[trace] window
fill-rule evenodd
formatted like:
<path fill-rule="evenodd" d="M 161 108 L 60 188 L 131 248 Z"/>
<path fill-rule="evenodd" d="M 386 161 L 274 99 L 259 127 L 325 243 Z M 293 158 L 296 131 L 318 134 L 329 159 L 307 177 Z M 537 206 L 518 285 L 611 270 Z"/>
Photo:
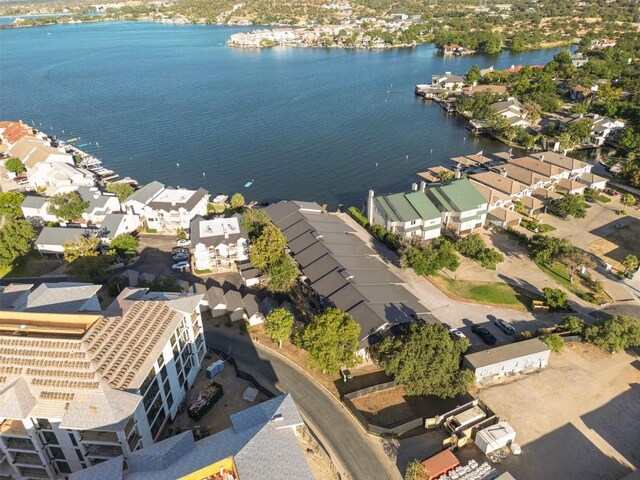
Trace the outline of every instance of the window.
<path fill-rule="evenodd" d="M 167 397 L 167 405 L 170 410 L 173 404 L 173 398 L 171 393 L 169 393 Z"/>
<path fill-rule="evenodd" d="M 163 381 L 166 380 L 167 376 L 166 366 L 164 366 L 160 371 L 160 375 Z"/>
<path fill-rule="evenodd" d="M 170 389 L 170 384 L 168 379 L 166 380 L 165 381 L 163 386 L 165 395 L 169 394 L 171 387 Z"/>
<path fill-rule="evenodd" d="M 43 419 L 38 418 L 36 421 L 40 429 L 43 429 L 52 430 L 52 427 L 50 423 L 47 419 Z"/>
<path fill-rule="evenodd" d="M 50 453 L 51 451 L 51 456 L 55 459 L 60 459 L 64 460 L 65 456 L 61 448 L 57 447 L 49 447 Z"/>
<path fill-rule="evenodd" d="M 75 449 L 76 454 L 79 460 L 82 462 L 84 461 L 84 458 L 80 450 L 81 449 Z"/>
<path fill-rule="evenodd" d="M 67 462 L 63 461 L 56 461 L 55 464 L 56 468 L 59 473 L 67 474 L 71 473 L 71 471 L 69 466 Z"/>
<path fill-rule="evenodd" d="M 74 432 L 69 432 L 69 435 L 72 443 L 76 448 L 78 445 Z"/>
<path fill-rule="evenodd" d="M 44 443 L 57 445 L 59 443 L 54 432 L 50 431 L 43 431 L 42 434 L 44 438 Z"/>
<path fill-rule="evenodd" d="M 165 361 L 164 354 L 163 356 L 162 352 L 158 358 L 157 362 L 160 368 L 161 367 L 164 365 Z"/>
<path fill-rule="evenodd" d="M 143 402 L 146 409 L 150 408 L 149 407 L 153 402 L 157 395 L 159 390 L 159 386 L 157 381 L 154 378 L 154 380 L 150 387 L 145 394 L 143 398 Z"/>
<path fill-rule="evenodd" d="M 158 395 L 153 403 L 149 409 L 147 413 L 147 418 L 149 423 L 151 423 L 155 417 L 158 411 L 162 409 L 162 400 L 160 395 Z"/>

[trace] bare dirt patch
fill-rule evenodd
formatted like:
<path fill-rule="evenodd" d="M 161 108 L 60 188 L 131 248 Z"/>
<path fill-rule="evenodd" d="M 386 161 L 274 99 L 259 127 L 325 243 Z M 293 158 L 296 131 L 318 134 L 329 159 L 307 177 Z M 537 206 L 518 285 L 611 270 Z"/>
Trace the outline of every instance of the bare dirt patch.
<path fill-rule="evenodd" d="M 611 264 L 615 269 L 623 270 L 621 263 L 625 256 L 632 253 L 637 254 L 637 244 L 638 230 L 631 228 L 621 228 L 614 231 L 605 238 L 595 241 L 589 246 L 589 250 L 596 255 Z"/>
<path fill-rule="evenodd" d="M 356 398 L 352 400 L 354 405 L 365 417 L 371 423 L 379 426 L 388 427 L 393 427 L 411 420 L 415 418 L 415 414 L 405 400 L 405 392 L 403 387 L 392 388 Z"/>

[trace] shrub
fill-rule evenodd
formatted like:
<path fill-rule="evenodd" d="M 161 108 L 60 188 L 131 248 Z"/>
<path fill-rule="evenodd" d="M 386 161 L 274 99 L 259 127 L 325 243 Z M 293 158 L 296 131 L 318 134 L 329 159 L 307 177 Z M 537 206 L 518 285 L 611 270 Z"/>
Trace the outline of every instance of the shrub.
<path fill-rule="evenodd" d="M 379 241 L 384 243 L 387 233 L 386 229 L 383 226 L 376 224 L 370 226 L 370 231 L 373 236 Z"/>
<path fill-rule="evenodd" d="M 564 347 L 564 342 L 562 338 L 558 335 L 553 333 L 548 333 L 537 337 L 550 348 L 552 352 L 557 354 L 561 352 Z"/>
<path fill-rule="evenodd" d="M 347 209 L 347 213 L 362 226 L 366 228 L 368 228 L 370 224 L 366 216 L 356 207 L 350 207 Z"/>
<path fill-rule="evenodd" d="M 566 316 L 563 320 L 558 326 L 563 331 L 569 333 L 578 335 L 582 335 L 585 328 L 585 324 L 583 320 L 577 317 L 573 316 Z"/>
<path fill-rule="evenodd" d="M 610 319 L 601 320 L 584 330 L 584 334 L 585 340 L 592 343 L 605 350 L 614 353 L 621 350 L 632 347 L 640 346 L 640 320 L 630 317 L 619 315 L 615 315 Z"/>
<path fill-rule="evenodd" d="M 545 303 L 552 309 L 562 309 L 566 307 L 568 296 L 566 292 L 560 289 L 555 288 L 545 287 L 542 292 Z"/>
<path fill-rule="evenodd" d="M 525 245 L 527 244 L 529 240 L 528 236 L 524 233 L 519 231 L 512 227 L 507 227 L 505 230 L 506 233 L 511 236 L 518 240 L 519 243 Z"/>

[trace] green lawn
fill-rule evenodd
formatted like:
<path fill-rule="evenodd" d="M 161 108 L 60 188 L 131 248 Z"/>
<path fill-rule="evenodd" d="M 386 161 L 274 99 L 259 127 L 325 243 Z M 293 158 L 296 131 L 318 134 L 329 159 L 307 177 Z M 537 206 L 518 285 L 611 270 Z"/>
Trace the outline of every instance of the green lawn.
<path fill-rule="evenodd" d="M 523 290 L 515 288 L 503 282 L 486 282 L 454 280 L 440 276 L 428 277 L 437 287 L 449 296 L 455 299 L 499 306 L 504 306 L 520 310 L 525 310 L 529 309 L 533 295 Z"/>
<path fill-rule="evenodd" d="M 60 260 L 50 259 L 34 253 L 25 256 L 21 258 L 12 265 L 8 267 L 0 268 L 0 279 L 5 277 L 12 278 L 35 277 L 41 276 L 50 272 L 61 266 L 64 262 Z"/>
<path fill-rule="evenodd" d="M 209 203 L 207 209 L 208 213 L 219 214 L 224 213 L 226 209 L 225 205 L 223 204 L 219 204 Z"/>
<path fill-rule="evenodd" d="M 543 272 L 557 283 L 587 302 L 599 304 L 607 301 L 607 296 L 604 292 L 595 290 L 589 287 L 589 284 L 583 280 L 577 272 L 574 276 L 574 283 L 571 283 L 569 274 L 565 266 L 556 262 L 550 266 L 534 262 Z"/>

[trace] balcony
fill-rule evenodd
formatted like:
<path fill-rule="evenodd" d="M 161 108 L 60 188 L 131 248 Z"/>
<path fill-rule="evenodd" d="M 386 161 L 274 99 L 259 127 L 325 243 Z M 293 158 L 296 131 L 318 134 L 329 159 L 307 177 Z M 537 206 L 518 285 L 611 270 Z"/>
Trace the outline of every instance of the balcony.
<path fill-rule="evenodd" d="M 119 440 L 116 432 L 104 431 L 80 431 L 81 441 L 84 443 L 112 443 L 119 444 Z"/>
<path fill-rule="evenodd" d="M 40 457 L 37 453 L 16 453 L 14 457 L 13 463 L 17 465 L 21 465 L 38 466 L 45 468 Z"/>
<path fill-rule="evenodd" d="M 92 445 L 86 445 L 86 457 L 101 457 L 110 458 L 118 456 L 123 454 L 122 448 L 119 445 L 117 446 L 99 445 L 96 444 Z"/>
<path fill-rule="evenodd" d="M 20 473 L 24 477 L 30 478 L 45 479 L 50 479 L 48 472 L 46 470 L 33 468 L 19 468 Z"/>
<path fill-rule="evenodd" d="M 0 426 L 0 435 L 5 437 L 9 436 L 14 437 L 29 437 L 28 431 L 24 427 L 21 421 L 17 420 L 5 420 Z"/>
<path fill-rule="evenodd" d="M 35 447 L 33 443 L 30 439 L 12 438 L 6 438 L 7 449 L 13 450 L 36 451 Z"/>

